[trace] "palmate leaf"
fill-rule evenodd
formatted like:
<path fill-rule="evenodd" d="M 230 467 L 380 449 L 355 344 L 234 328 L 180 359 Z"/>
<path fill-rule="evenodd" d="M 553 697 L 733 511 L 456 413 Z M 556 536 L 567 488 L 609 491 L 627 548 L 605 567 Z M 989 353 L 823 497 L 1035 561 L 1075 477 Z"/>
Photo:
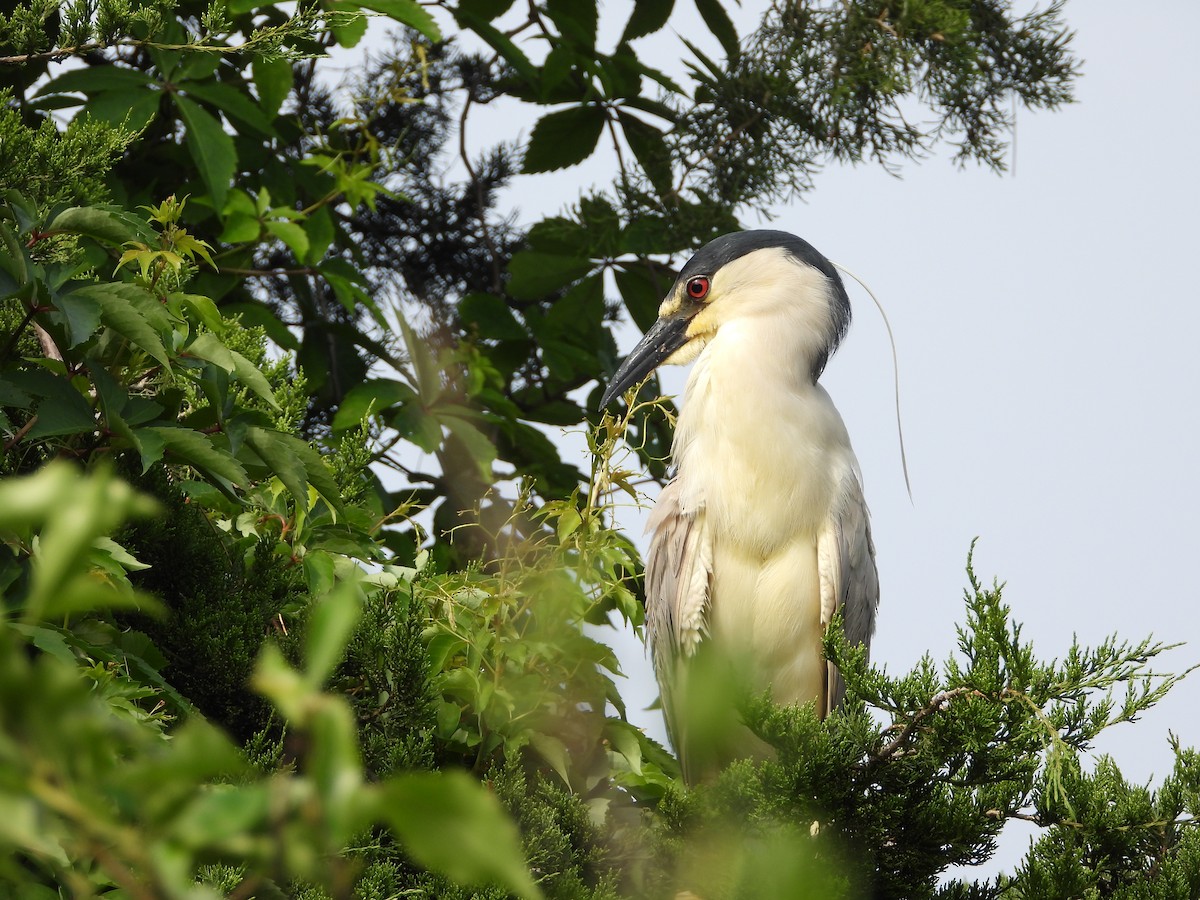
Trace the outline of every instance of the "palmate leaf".
<path fill-rule="evenodd" d="M 245 441 L 280 480 L 298 503 L 308 506 L 308 486 L 316 490 L 331 508 L 340 511 L 344 508 L 337 483 L 319 453 L 307 442 L 292 435 L 252 426 L 246 429 Z"/>
<path fill-rule="evenodd" d="M 607 118 L 603 107 L 589 104 L 558 111 L 544 116 L 535 124 L 523 162 L 523 172 L 528 173 L 544 172 L 568 167 L 581 162 L 592 154 L 596 147 Z"/>

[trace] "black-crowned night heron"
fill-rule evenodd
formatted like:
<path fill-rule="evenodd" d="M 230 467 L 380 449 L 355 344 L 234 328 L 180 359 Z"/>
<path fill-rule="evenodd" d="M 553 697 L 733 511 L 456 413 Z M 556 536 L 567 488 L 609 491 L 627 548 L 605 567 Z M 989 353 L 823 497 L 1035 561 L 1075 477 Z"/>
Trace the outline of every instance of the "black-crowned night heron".
<path fill-rule="evenodd" d="M 651 539 L 646 572 L 647 629 L 669 731 L 689 780 L 694 781 L 735 756 L 756 754 L 755 742 L 743 728 L 737 737 L 693 726 L 689 718 L 707 699 L 691 695 L 728 680 L 758 691 L 769 689 L 778 704 L 815 702 L 821 716 L 839 704 L 845 687 L 821 650 L 825 628 L 840 609 L 849 641 L 869 645 L 878 603 L 878 581 L 860 470 L 840 415 L 818 379 L 851 322 L 849 299 L 835 267 L 808 243 L 786 232 L 762 230 L 724 235 L 702 248 L 687 262 L 659 310 L 659 318 L 619 368 L 601 401 L 603 405 L 662 365 L 694 362 L 671 451 L 677 472 L 659 498 L 648 523 Z M 699 679 L 697 663 L 716 658 L 716 678 Z"/>

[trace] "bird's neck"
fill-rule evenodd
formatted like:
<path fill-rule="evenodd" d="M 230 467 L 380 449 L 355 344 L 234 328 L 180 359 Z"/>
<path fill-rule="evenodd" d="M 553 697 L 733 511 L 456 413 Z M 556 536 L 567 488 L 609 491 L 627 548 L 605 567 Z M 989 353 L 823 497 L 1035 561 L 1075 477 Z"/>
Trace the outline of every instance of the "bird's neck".
<path fill-rule="evenodd" d="M 765 550 L 779 537 L 820 527 L 830 503 L 832 486 L 843 467 L 853 458 L 843 424 L 827 393 L 811 377 L 811 362 L 795 344 L 782 351 L 779 330 L 755 329 L 754 322 L 727 323 L 702 351 L 690 376 L 682 412 L 677 424 L 673 453 L 686 504 L 704 508 L 724 522 L 727 533 L 741 532 L 741 542 Z"/>

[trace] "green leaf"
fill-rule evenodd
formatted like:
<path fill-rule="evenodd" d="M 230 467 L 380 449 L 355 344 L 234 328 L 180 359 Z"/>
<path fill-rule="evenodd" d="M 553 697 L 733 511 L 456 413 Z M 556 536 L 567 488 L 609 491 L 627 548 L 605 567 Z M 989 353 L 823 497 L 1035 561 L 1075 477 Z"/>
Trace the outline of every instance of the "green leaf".
<path fill-rule="evenodd" d="M 294 78 L 292 64 L 289 60 L 281 58 L 268 60 L 260 57 L 253 61 L 253 78 L 263 111 L 272 117 L 278 114 L 293 86 Z"/>
<path fill-rule="evenodd" d="M 650 328 L 657 319 L 659 306 L 674 281 L 674 274 L 665 266 L 650 260 L 639 260 L 632 262 L 618 264 L 614 270 L 615 281 L 627 308 L 636 325 L 644 332 Z"/>
<path fill-rule="evenodd" d="M 396 21 L 411 27 L 432 42 L 440 42 L 443 36 L 432 15 L 414 0 L 354 0 L 355 4 L 367 9 L 381 13 Z"/>
<path fill-rule="evenodd" d="M 350 2 L 333 2 L 330 7 L 332 11 L 357 13 L 354 17 L 342 23 L 333 25 L 331 30 L 338 44 L 345 48 L 353 48 L 358 44 L 366 33 L 369 24 L 368 17 L 361 12 L 358 4 Z"/>
<path fill-rule="evenodd" d="M 74 348 L 92 336 L 100 326 L 101 308 L 93 299 L 77 296 L 77 292 L 56 296 L 53 301 L 56 308 L 63 313 L 66 323 L 69 343 L 69 347 Z"/>
<path fill-rule="evenodd" d="M 314 551 L 310 549 L 303 558 L 303 564 L 308 590 L 312 596 L 319 597 L 329 592 L 335 584 L 335 564 L 333 556 L 329 553 L 324 551 Z"/>
<path fill-rule="evenodd" d="M 166 444 L 162 437 L 149 428 L 141 428 L 132 430 L 131 436 L 142 464 L 142 474 L 148 472 L 151 466 L 161 460 L 165 452 Z"/>
<path fill-rule="evenodd" d="M 253 363 L 239 352 L 230 350 L 230 355 L 234 363 L 234 372 L 237 378 L 261 399 L 265 401 L 275 412 L 281 410 L 269 381 Z"/>
<path fill-rule="evenodd" d="M 728 59 L 732 61 L 737 59 L 740 54 L 739 39 L 734 25 L 723 5 L 721 0 L 695 0 L 696 7 L 709 30 L 718 40 L 725 52 Z"/>
<path fill-rule="evenodd" d="M 351 389 L 343 399 L 332 422 L 332 427 L 335 432 L 357 427 L 368 414 L 376 415 L 397 405 L 411 403 L 417 399 L 416 393 L 409 385 L 393 380 L 380 379 L 366 382 Z"/>
<path fill-rule="evenodd" d="M 37 399 L 36 409 L 37 421 L 26 435 L 27 440 L 35 440 L 46 437 L 84 433 L 94 431 L 96 427 L 95 412 L 67 377 L 36 369 L 9 373 L 7 377 L 10 384 L 19 390 Z"/>
<path fill-rule="evenodd" d="M 302 226 L 292 222 L 280 221 L 269 221 L 264 224 L 267 230 L 285 243 L 293 253 L 296 259 L 301 262 L 306 258 L 309 248 L 309 238 Z"/>
<path fill-rule="evenodd" d="M 237 367 L 231 352 L 214 334 L 207 332 L 202 332 L 186 347 L 184 352 L 203 360 L 213 363 L 228 373 L 232 375 Z"/>
<path fill-rule="evenodd" d="M 170 371 L 170 360 L 159 333 L 148 319 L 147 313 L 153 315 L 151 308 L 145 305 L 147 301 L 157 307 L 159 301 L 143 289 L 128 283 L 103 283 L 84 286 L 70 294 L 78 300 L 91 300 L 99 306 L 102 321 L 132 344 L 143 350 Z"/>
<path fill-rule="evenodd" d="M 595 46 L 598 22 L 598 12 L 596 0 L 546 0 L 546 11 L 565 36 L 584 47 L 591 48 Z"/>
<path fill-rule="evenodd" d="M 216 784 L 197 794 L 171 821 L 169 832 L 171 838 L 186 847 L 204 849 L 222 846 L 234 836 L 241 836 L 256 830 L 259 824 L 267 822 L 271 809 L 271 796 L 268 783 L 263 782 L 245 785 Z"/>
<path fill-rule="evenodd" d="M 528 84 L 536 86 L 539 80 L 538 70 L 527 56 L 510 38 L 490 24 L 484 18 L 461 6 L 454 10 L 454 16 L 462 27 L 473 31 L 499 53 Z"/>
<path fill-rule="evenodd" d="M 387 822 L 414 859 L 423 866 L 441 872 L 454 881 L 469 884 L 496 884 L 522 898 L 537 898 L 541 896 L 526 868 L 519 833 L 496 799 L 475 780 L 460 772 L 410 774 L 381 784 L 381 807 Z"/>
<path fill-rule="evenodd" d="M 633 153 L 657 192 L 663 197 L 670 196 L 673 192 L 671 156 L 662 132 L 657 128 L 623 111 L 618 111 L 618 117 L 624 135 Z"/>
<path fill-rule="evenodd" d="M 305 673 L 310 685 L 316 689 L 325 682 L 345 653 L 346 645 L 362 613 L 362 599 L 356 585 L 343 583 L 339 587 L 320 598 L 312 607 L 305 629 Z"/>
<path fill-rule="evenodd" d="M 475 425 L 456 415 L 445 415 L 438 418 L 456 439 L 457 438 L 467 450 L 484 480 L 490 482 L 493 478 L 492 464 L 497 456 L 496 448 L 490 439 Z M 457 412 L 457 410 L 451 409 L 446 412 Z"/>
<path fill-rule="evenodd" d="M 187 146 L 216 207 L 221 208 L 224 204 L 226 195 L 237 169 L 237 155 L 233 140 L 216 119 L 194 102 L 182 96 L 175 95 L 174 100 L 188 131 Z"/>
<path fill-rule="evenodd" d="M 105 91 L 126 92 L 140 89 L 155 82 L 145 74 L 135 69 L 110 64 L 92 65 L 66 72 L 53 79 L 38 90 L 33 96 L 44 96 L 57 93 L 83 93 L 89 95 Z"/>
<path fill-rule="evenodd" d="M 562 256 L 531 251 L 523 251 L 514 255 L 509 264 L 510 279 L 507 287 L 510 295 L 519 300 L 532 300 L 541 299 L 583 277 L 592 269 L 593 265 L 589 259 L 571 256 Z"/>
<path fill-rule="evenodd" d="M 249 479 L 241 464 L 226 451 L 217 448 L 207 436 L 187 428 L 156 426 L 139 430 L 154 435 L 161 440 L 164 448 L 184 462 L 199 470 L 235 486 L 244 486 Z"/>
<path fill-rule="evenodd" d="M 322 259 L 335 239 L 335 227 L 328 206 L 321 206 L 312 212 L 304 223 L 304 228 L 309 241 L 309 249 L 305 257 L 302 261 L 310 265 L 314 265 Z"/>
<path fill-rule="evenodd" d="M 239 212 L 234 212 L 226 217 L 224 228 L 219 237 L 220 241 L 226 243 L 246 243 L 257 241 L 262 229 L 262 224 L 256 216 L 252 216 Z"/>
<path fill-rule="evenodd" d="M 512 7 L 514 0 L 460 0 L 456 9 L 485 20 L 490 21 L 502 15 Z"/>
<path fill-rule="evenodd" d="M 459 302 L 459 315 L 464 323 L 472 323 L 477 326 L 480 337 L 499 340 L 522 340 L 528 338 L 528 334 L 506 303 L 495 295 L 483 293 L 474 293 L 466 296 Z"/>
<path fill-rule="evenodd" d="M 71 207 L 58 214 L 47 226 L 49 231 L 58 231 L 85 235 L 112 245 L 120 245 L 136 236 L 134 230 L 125 219 L 112 210 L 90 206 L 88 207 Z"/>
<path fill-rule="evenodd" d="M 194 97 L 216 106 L 228 118 L 239 123 L 258 135 L 269 138 L 276 137 L 275 131 L 267 123 L 268 119 L 263 110 L 252 98 L 228 84 L 211 81 L 182 82 L 177 85 L 178 89 L 189 96 Z"/>
<path fill-rule="evenodd" d="M 177 293 L 169 296 L 169 301 L 173 304 L 172 308 L 178 315 L 189 309 L 192 314 L 180 316 L 196 323 L 202 324 L 213 330 L 219 330 L 226 324 L 212 298 L 202 295 Z"/>
<path fill-rule="evenodd" d="M 633 6 L 633 11 L 621 37 L 621 43 L 660 31 L 666 24 L 674 7 L 674 0 L 638 0 Z"/>
<path fill-rule="evenodd" d="M 246 429 L 245 442 L 257 453 L 293 496 L 300 508 L 305 509 L 309 506 L 308 488 L 310 484 L 332 509 L 339 510 L 343 508 L 338 485 L 320 455 L 305 441 L 292 435 L 253 426 Z"/>
<path fill-rule="evenodd" d="M 524 173 L 536 173 L 564 168 L 581 162 L 592 154 L 595 149 L 607 119 L 604 109 L 594 103 L 554 112 L 542 117 L 535 125 L 524 156 L 523 169 Z"/>
<path fill-rule="evenodd" d="M 141 132 L 157 115 L 163 96 L 161 91 L 154 89 L 123 92 L 104 92 L 91 97 L 85 105 L 84 109 L 88 117 L 137 133 Z"/>

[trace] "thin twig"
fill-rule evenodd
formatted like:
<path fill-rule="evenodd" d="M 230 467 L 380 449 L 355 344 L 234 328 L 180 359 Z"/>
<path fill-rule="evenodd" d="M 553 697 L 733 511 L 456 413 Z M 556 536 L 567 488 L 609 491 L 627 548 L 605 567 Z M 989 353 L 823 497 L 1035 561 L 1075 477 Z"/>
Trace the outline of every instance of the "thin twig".
<path fill-rule="evenodd" d="M 873 756 L 872 762 L 876 764 L 885 762 L 898 752 L 908 740 L 913 731 L 926 719 L 945 708 L 953 700 L 960 696 L 971 693 L 977 693 L 974 688 L 963 686 L 936 695 L 904 725 L 899 734 Z"/>

